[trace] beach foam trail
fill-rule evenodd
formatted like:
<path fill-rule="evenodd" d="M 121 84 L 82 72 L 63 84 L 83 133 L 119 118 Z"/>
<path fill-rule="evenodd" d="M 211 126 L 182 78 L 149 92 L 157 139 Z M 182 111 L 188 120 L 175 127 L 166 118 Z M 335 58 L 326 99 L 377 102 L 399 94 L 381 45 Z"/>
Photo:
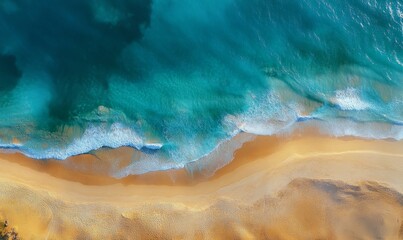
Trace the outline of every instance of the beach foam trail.
<path fill-rule="evenodd" d="M 208 156 L 222 156 L 224 165 L 232 155 L 221 155 L 218 150 L 224 146 L 232 151 L 241 144 L 238 140 L 229 141 L 242 132 L 264 135 L 284 134 L 306 125 L 315 127 L 327 134 L 335 136 L 355 136 L 378 139 L 403 139 L 403 4 L 395 0 L 351 1 L 345 0 L 334 2 L 319 0 L 266 0 L 180 1 L 147 0 L 57 1 L 0 1 L 0 123 L 0 147 L 11 148 L 37 159 L 55 158 L 60 160 L 104 147 L 130 146 L 142 151 L 141 159 L 117 175 L 122 176 L 160 170 L 193 166 L 209 168 L 211 160 Z"/>

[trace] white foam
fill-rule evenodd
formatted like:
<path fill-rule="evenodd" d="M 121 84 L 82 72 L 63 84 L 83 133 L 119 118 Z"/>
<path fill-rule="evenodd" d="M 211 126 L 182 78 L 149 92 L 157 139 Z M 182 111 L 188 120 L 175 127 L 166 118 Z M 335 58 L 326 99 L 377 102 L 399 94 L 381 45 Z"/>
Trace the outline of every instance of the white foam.
<path fill-rule="evenodd" d="M 262 99 L 256 99 L 252 97 L 248 111 L 236 116 L 227 116 L 225 119 L 226 122 L 233 122 L 241 131 L 257 135 L 273 135 L 283 131 L 288 128 L 296 122 L 298 118 L 298 113 L 301 112 L 297 105 L 293 104 L 283 104 L 279 96 L 272 92 Z"/>
<path fill-rule="evenodd" d="M 224 128 L 229 135 L 227 139 L 223 139 L 216 143 L 216 148 L 204 150 L 198 140 L 188 139 L 174 150 L 151 152 L 141 152 L 141 157 L 133 161 L 131 165 L 112 174 L 116 177 L 123 177 L 133 174 L 142 174 L 153 171 L 184 168 L 191 172 L 196 170 L 201 171 L 207 175 L 211 175 L 218 169 L 232 161 L 234 152 L 245 142 L 251 139 L 238 136 L 241 131 L 249 133 L 245 136 L 262 135 L 273 135 L 287 133 L 299 128 L 306 126 L 319 128 L 323 133 L 333 136 L 353 136 L 376 139 L 394 139 L 399 140 L 403 139 L 403 126 L 384 123 L 356 122 L 352 120 L 340 118 L 330 119 L 323 121 L 315 120 L 304 107 L 294 102 L 287 103 L 279 96 L 274 93 L 269 93 L 266 98 L 256 99 L 253 95 L 250 100 L 250 108 L 244 113 L 237 115 L 228 115 L 223 121 Z M 36 158 L 49 158 L 64 159 L 70 156 L 84 153 L 104 147 L 115 148 L 123 146 L 129 146 L 139 149 L 144 147 L 155 150 L 159 149 L 164 146 L 157 142 L 144 142 L 142 136 L 129 127 L 117 122 L 109 126 L 104 125 L 88 127 L 83 135 L 64 148 L 53 148 L 30 153 L 26 155 Z M 360 98 L 358 90 L 351 88 L 337 91 L 331 101 L 344 110 L 366 110 L 372 106 Z M 298 122 L 302 115 L 305 121 Z M 102 106 L 100 110 L 105 110 Z"/>
<path fill-rule="evenodd" d="M 198 171 L 203 173 L 207 177 L 211 176 L 219 169 L 223 167 L 232 161 L 234 152 L 241 147 L 244 143 L 253 139 L 255 135 L 249 134 L 238 134 L 238 135 L 225 139 L 218 143 L 214 149 L 207 153 L 201 156 L 195 157 L 200 152 L 196 149 L 198 145 L 192 144 L 186 146 L 186 152 L 177 152 L 170 155 L 168 159 L 161 154 L 151 154 L 141 153 L 140 158 L 132 161 L 131 165 L 113 174 L 114 177 L 121 178 L 130 175 L 137 175 L 155 171 L 161 171 L 165 170 L 186 168 L 190 172 Z M 190 157 L 191 156 L 196 158 L 186 159 L 186 156 Z"/>
<path fill-rule="evenodd" d="M 257 135 L 274 135 L 278 133 L 282 132 L 287 129 L 295 123 L 296 122 L 291 120 L 288 122 L 277 121 L 267 120 L 258 120 L 254 121 L 248 121 L 241 124 L 240 129 L 245 132 Z"/>
<path fill-rule="evenodd" d="M 113 123 L 110 127 L 102 126 L 94 126 L 87 128 L 81 137 L 76 139 L 65 148 L 52 148 L 44 150 L 40 150 L 40 153 L 29 152 L 27 155 L 36 158 L 47 158 L 64 159 L 71 156 L 81 154 L 104 147 L 118 148 L 122 146 L 130 146 L 140 150 L 143 147 L 150 147 L 153 149 L 158 149 L 162 147 L 162 144 L 157 143 L 145 144 L 139 134 L 138 134 L 132 129 L 120 123 Z"/>
<path fill-rule="evenodd" d="M 148 155 L 144 154 L 125 169 L 113 175 L 116 177 L 123 177 L 132 174 L 142 174 L 147 172 L 181 168 L 185 167 L 189 172 L 198 171 L 203 172 L 206 176 L 210 176 L 216 171 L 232 161 L 234 152 L 246 142 L 252 140 L 254 135 L 273 135 L 283 133 L 289 129 L 296 122 L 298 118 L 296 110 L 290 111 L 290 106 L 284 106 L 280 105 L 280 99 L 275 94 L 268 94 L 263 102 L 251 97 L 251 108 L 245 113 L 238 115 L 227 115 L 222 122 L 230 136 L 228 139 L 224 139 L 217 143 L 215 148 L 208 152 L 200 152 L 200 144 L 191 139 L 178 151 L 170 152 L 168 159 L 159 154 Z M 238 134 L 241 132 L 251 133 L 249 134 Z"/>
<path fill-rule="evenodd" d="M 0 148 L 9 149 L 17 149 L 23 146 L 21 143 L 6 143 L 0 142 Z"/>
<path fill-rule="evenodd" d="M 350 87 L 349 88 L 342 90 L 338 90 L 335 92 L 335 96 L 330 99 L 332 103 L 338 106 L 343 110 L 365 110 L 370 108 L 371 106 L 372 105 L 368 103 L 360 98 L 358 90 Z"/>
<path fill-rule="evenodd" d="M 145 143 L 144 146 L 149 149 L 153 150 L 157 150 L 161 148 L 162 148 L 163 144 L 159 143 Z"/>
<path fill-rule="evenodd" d="M 235 151 L 241 147 L 245 142 L 251 141 L 255 136 L 251 134 L 240 134 L 232 138 L 222 142 L 210 153 L 199 159 L 195 161 L 190 162 L 185 165 L 186 169 L 191 173 L 196 171 L 202 173 L 207 177 L 211 177 L 216 171 L 230 163 L 233 160 Z"/>
<path fill-rule="evenodd" d="M 122 178 L 131 175 L 137 175 L 144 174 L 149 172 L 158 171 L 162 171 L 172 169 L 179 169 L 184 167 L 185 163 L 177 162 L 163 158 L 160 154 L 149 154 L 141 153 L 140 159 L 133 161 L 129 166 L 114 173 L 111 174 L 117 178 Z"/>
<path fill-rule="evenodd" d="M 339 118 L 337 119 L 330 119 L 325 121 L 315 120 L 314 119 L 296 124 L 290 128 L 294 130 L 298 128 L 310 127 L 314 127 L 320 130 L 324 134 L 337 137 L 350 136 L 365 138 L 370 139 L 386 139 L 403 140 L 403 125 L 393 125 L 388 123 L 372 122 L 358 122 L 348 119 L 343 119 Z"/>

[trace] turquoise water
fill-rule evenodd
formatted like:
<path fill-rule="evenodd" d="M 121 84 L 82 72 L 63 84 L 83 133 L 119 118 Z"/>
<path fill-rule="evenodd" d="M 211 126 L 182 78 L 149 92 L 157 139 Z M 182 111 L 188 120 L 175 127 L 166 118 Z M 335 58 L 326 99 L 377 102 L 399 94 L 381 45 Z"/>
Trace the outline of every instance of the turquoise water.
<path fill-rule="evenodd" d="M 397 0 L 213 0 L 198 1 L 188 0 L 86 0 L 53 1 L 37 0 L 0 0 L 0 147 L 16 149 L 29 156 L 40 159 L 53 158 L 61 159 L 105 147 L 131 146 L 143 151 L 143 162 L 135 164 L 123 174 L 133 174 L 162 169 L 184 167 L 187 163 L 204 158 L 241 131 L 257 134 L 272 135 L 298 128 L 300 121 L 312 124 L 328 134 L 337 136 L 350 135 L 371 138 L 403 139 L 403 4 Z"/>

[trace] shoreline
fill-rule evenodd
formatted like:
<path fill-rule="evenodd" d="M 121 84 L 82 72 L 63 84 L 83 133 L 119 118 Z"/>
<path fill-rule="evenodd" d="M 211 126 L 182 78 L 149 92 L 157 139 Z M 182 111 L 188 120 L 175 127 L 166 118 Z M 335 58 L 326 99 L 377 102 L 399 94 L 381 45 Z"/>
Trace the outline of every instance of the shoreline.
<path fill-rule="evenodd" d="M 319 144 L 320 149 L 317 151 L 335 152 L 356 149 L 358 144 L 367 149 L 381 149 L 385 148 L 385 152 L 396 152 L 401 153 L 396 145 L 403 144 L 403 140 L 383 139 L 366 139 L 352 136 L 336 137 L 321 134 L 311 129 L 307 128 L 302 131 L 289 134 L 270 136 L 255 135 L 247 133 L 240 133 L 242 134 L 255 136 L 251 140 L 247 141 L 238 149 L 233 153 L 233 158 L 229 163 L 218 169 L 209 177 L 204 176 L 202 170 L 193 174 L 187 172 L 186 168 L 153 171 L 137 175 L 131 175 L 120 178 L 113 177 L 109 172 L 114 160 L 119 157 L 120 168 L 128 166 L 132 156 L 141 152 L 131 147 L 120 147 L 115 149 L 109 148 L 102 148 L 88 153 L 76 155 L 63 160 L 49 159 L 40 160 L 31 158 L 19 152 L 10 152 L 0 151 L 0 161 L 6 161 L 19 164 L 20 166 L 46 173 L 56 178 L 79 183 L 86 185 L 109 185 L 119 183 L 126 185 L 156 185 L 179 186 L 193 185 L 218 178 L 229 173 L 237 168 L 254 161 L 258 159 L 264 158 L 284 150 L 290 142 L 299 142 L 324 139 L 330 139 L 338 144 Z M 296 151 L 304 153 L 314 152 L 317 146 L 304 146 L 304 144 L 300 144 Z M 347 146 L 343 143 L 351 143 L 355 146 Z M 97 165 L 97 169 L 94 169 L 94 165 Z"/>
<path fill-rule="evenodd" d="M 146 213 L 165 210 L 157 215 L 166 219 L 181 214 L 190 214 L 208 209 L 219 204 L 215 211 L 222 214 L 227 207 L 238 209 L 254 205 L 267 198 L 277 198 L 279 193 L 293 189 L 294 184 L 301 184 L 310 191 L 319 191 L 316 187 L 318 183 L 327 183 L 337 186 L 360 186 L 364 190 L 373 183 L 401 194 L 403 193 L 403 141 L 369 140 L 354 138 L 334 138 L 312 134 L 302 133 L 284 137 L 270 137 L 258 136 L 237 150 L 233 161 L 217 171 L 213 177 L 205 178 L 196 176 L 190 177 L 184 169 L 157 172 L 117 179 L 103 175 L 84 172 L 72 169 L 68 162 L 52 161 L 38 161 L 27 158 L 20 154 L 0 154 L 0 215 L 6 217 L 16 224 L 22 237 L 29 238 L 31 234 L 38 237 L 46 233 L 58 239 L 62 236 L 73 238 L 77 232 L 88 231 L 89 236 L 95 236 L 107 223 L 108 218 L 125 218 L 133 220 L 141 211 L 145 215 L 135 218 L 142 223 L 148 219 L 147 226 L 154 224 Z M 83 218 L 92 218 L 94 209 L 102 215 L 93 229 L 84 229 L 75 221 L 73 216 Z M 29 229 L 23 213 L 12 209 L 19 205 L 30 212 L 37 212 L 38 218 L 35 223 L 42 226 Z M 91 155 L 82 155 L 68 161 L 72 164 L 84 160 L 86 164 L 96 164 L 98 160 Z M 24 196 L 35 196 L 33 202 L 18 198 L 17 203 L 8 206 L 1 203 L 6 203 L 17 196 L 20 190 Z M 62 224 L 75 230 L 70 233 L 50 228 L 49 224 Z M 112 225 L 123 232 L 129 231 L 132 224 L 122 226 L 120 221 Z M 89 211 L 86 215 L 76 212 L 72 206 Z M 403 203 L 396 205 L 397 213 L 403 212 Z M 250 208 L 251 215 L 259 214 L 259 209 Z M 195 220 L 193 232 L 202 223 Z M 253 235 L 254 231 L 245 225 L 241 226 Z M 61 205 L 70 210 L 57 212 Z M 117 153 L 121 154 L 131 149 L 119 149 Z M 230 217 L 228 221 L 235 221 L 237 217 Z M 217 227 L 213 218 L 211 227 Z M 370 191 L 365 194 L 375 194 Z M 167 220 L 161 220 L 165 225 Z M 45 210 L 34 210 L 44 208 Z"/>
<path fill-rule="evenodd" d="M 99 163 L 97 158 L 89 153 L 72 157 L 64 161 L 55 160 L 37 161 L 18 153 L 10 154 L 0 154 L 1 165 L 16 172 L 2 172 L 0 178 L 6 176 L 16 176 L 21 175 L 16 171 L 27 171 L 28 175 L 38 176 L 38 179 L 59 180 L 64 183 L 71 183 L 88 187 L 108 187 L 112 186 L 131 187 L 151 186 L 164 188 L 169 187 L 176 188 L 180 187 L 189 189 L 196 188 L 200 185 L 207 185 L 212 182 L 220 182 L 224 180 L 229 184 L 237 181 L 241 176 L 245 178 L 256 173 L 253 168 L 262 165 L 267 168 L 263 170 L 274 170 L 286 162 L 296 162 L 300 159 L 308 159 L 328 155 L 343 155 L 347 156 L 353 154 L 381 154 L 394 155 L 398 158 L 403 156 L 403 141 L 370 140 L 347 137 L 343 138 L 335 138 L 320 135 L 294 136 L 283 137 L 269 136 L 257 136 L 254 140 L 247 142 L 239 149 L 235 151 L 233 160 L 227 165 L 217 170 L 212 177 L 206 178 L 200 173 L 192 175 L 188 174 L 185 169 L 177 169 L 153 172 L 140 175 L 133 175 L 119 179 L 105 174 L 72 169 L 70 165 L 79 164 L 82 160 L 86 165 Z M 134 151 L 130 148 L 116 149 L 119 154 L 126 151 Z M 235 179 L 231 177 L 235 172 L 241 172 Z M 20 181 L 24 181 L 24 177 L 20 177 Z"/>

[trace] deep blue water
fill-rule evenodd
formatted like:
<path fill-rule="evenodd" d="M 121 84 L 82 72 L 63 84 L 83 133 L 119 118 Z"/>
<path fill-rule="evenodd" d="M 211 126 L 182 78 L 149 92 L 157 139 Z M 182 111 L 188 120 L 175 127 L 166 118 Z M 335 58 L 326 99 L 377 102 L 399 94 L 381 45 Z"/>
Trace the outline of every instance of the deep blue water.
<path fill-rule="evenodd" d="M 27 155 L 38 159 L 51 158 L 63 159 L 103 147 L 131 146 L 144 151 L 144 164 L 134 165 L 125 174 L 183 166 L 212 152 L 215 148 L 241 131 L 259 134 L 271 135 L 297 128 L 299 122 L 310 122 L 328 134 L 337 136 L 350 135 L 371 138 L 403 139 L 403 3 L 397 0 L 179 0 L 0 0 L 0 145 L 5 148 L 15 148 Z"/>

